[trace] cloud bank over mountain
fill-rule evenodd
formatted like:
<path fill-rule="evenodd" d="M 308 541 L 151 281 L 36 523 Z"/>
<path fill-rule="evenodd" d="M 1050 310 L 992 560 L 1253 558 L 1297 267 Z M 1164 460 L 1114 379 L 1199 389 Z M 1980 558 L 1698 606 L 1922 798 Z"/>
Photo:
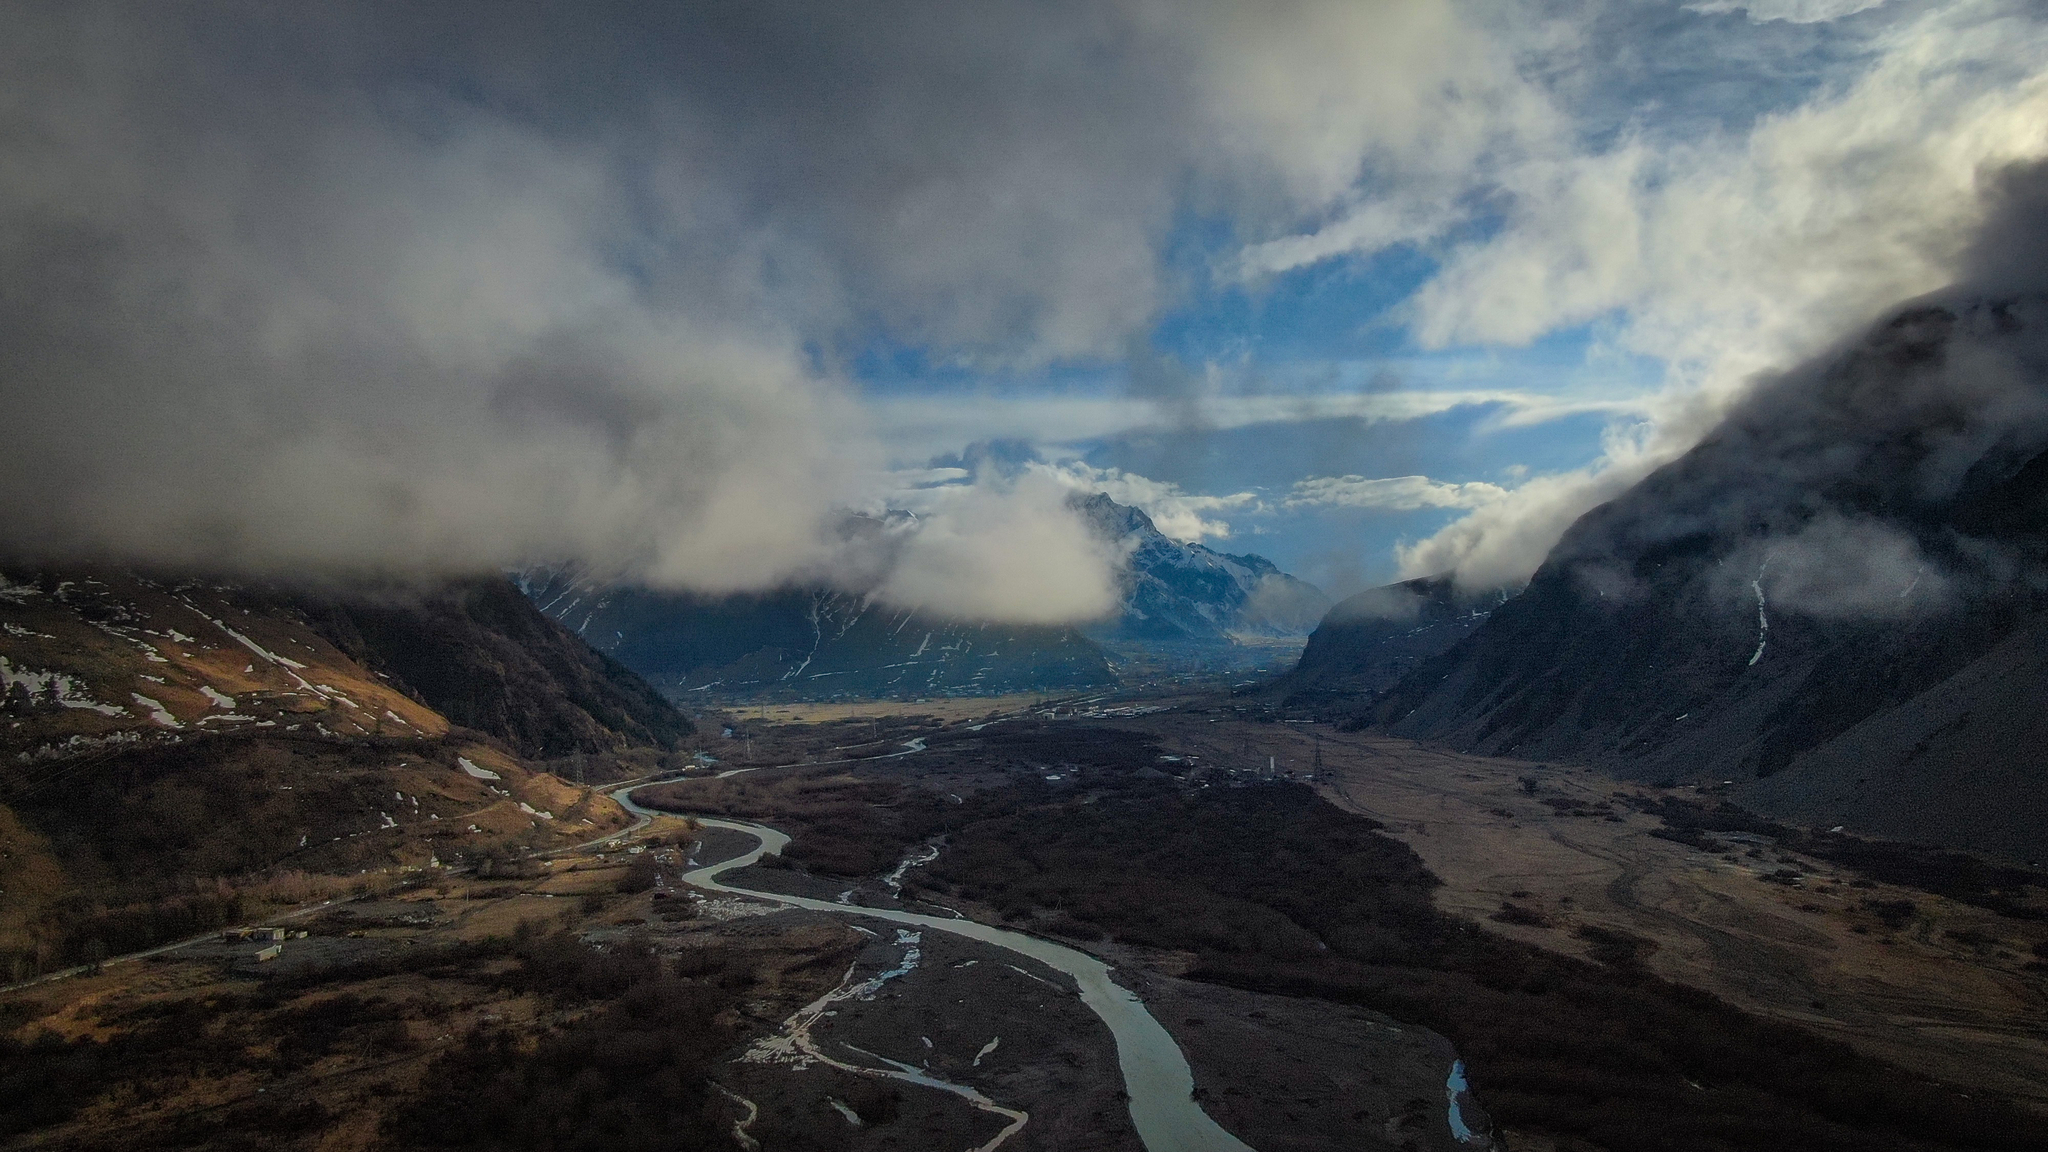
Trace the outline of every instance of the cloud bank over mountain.
<path fill-rule="evenodd" d="M 1426 341 L 1525 341 L 1561 327 L 1592 322 L 1611 324 L 1613 344 L 1669 363 L 1669 386 L 1647 422 L 1611 432 L 1604 458 L 1582 470 L 1546 478 L 1404 550 L 1402 568 L 1411 577 L 1455 570 L 1462 584 L 1478 587 L 1524 580 L 1572 520 L 1695 444 L 1762 375 L 1812 357 L 1901 302 L 1964 277 L 1970 251 L 2000 203 L 2003 173 L 2048 153 L 2048 22 L 2022 5 L 1969 3 L 1934 7 L 1871 35 L 1862 68 L 1796 109 L 1763 118 L 1745 134 L 1714 134 L 1693 142 L 1655 142 L 1626 132 L 1609 148 L 1530 167 L 1502 182 L 1515 202 L 1500 233 L 1457 250 L 1413 300 L 1418 334 Z"/>
<path fill-rule="evenodd" d="M 1257 16 L 1223 3 L 1171 14 L 1148 5 L 727 5 L 147 5 L 15 5 L 0 21 L 0 58 L 12 79 L 0 110 L 0 321 L 7 420 L 0 447 L 0 536 L 10 551 L 268 569 L 456 570 L 556 555 L 670 586 L 726 590 L 807 577 L 840 564 L 831 524 L 882 472 L 875 435 L 847 386 L 837 349 L 878 329 L 978 363 L 1026 365 L 1115 351 L 1151 318 L 1164 291 L 1156 251 L 1193 171 L 1205 197 L 1256 221 L 1335 194 L 1374 149 L 1404 158 L 1455 147 L 1483 149 L 1501 109 L 1524 103 L 1513 75 L 1441 4 L 1376 17 L 1346 4 L 1302 5 Z M 1076 611 L 1101 595 L 1035 597 L 1034 588 L 1110 579 L 1064 506 L 1009 485 L 937 514 L 909 555 L 933 562 L 883 586 L 962 611 L 1034 618 Z M 995 541 L 992 523 L 1017 531 L 1030 547 Z"/>
<path fill-rule="evenodd" d="M 1262 496 L 1093 464 L 1085 486 L 1147 503 L 1172 535 L 1221 538 L 1237 513 L 1295 507 L 1472 511 L 1404 556 L 1478 581 L 1522 576 L 1578 510 L 1696 439 L 1757 369 L 1794 360 L 1889 301 L 1943 283 L 1984 211 L 1981 173 L 2044 152 L 2043 21 L 2022 5 L 1792 6 L 1833 12 L 1853 47 L 1796 107 L 1698 132 L 1627 117 L 1630 63 L 1609 68 L 1608 40 L 1637 10 L 1598 2 L 1499 10 L 1456 3 L 1053 3 L 397 5 L 365 1 L 324 5 L 24 3 L 0 20 L 0 407 L 0 552 L 35 558 L 94 557 L 268 571 L 449 572 L 553 560 L 662 587 L 721 592 L 837 578 L 948 612 L 1027 621 L 1082 618 L 1112 595 L 1117 571 L 1055 492 L 1078 477 L 987 475 L 926 502 L 912 536 L 880 554 L 848 542 L 844 511 L 891 504 L 905 468 L 965 447 L 946 421 L 989 398 L 1048 440 L 1121 428 L 1249 428 L 1333 412 L 1386 421 L 1492 404 L 1514 419 L 1614 418 L 1607 458 L 1590 468 L 1508 484 L 1304 465 Z M 1674 365 L 1665 397 L 1532 395 L 1497 377 L 1452 388 L 1336 388 L 1323 400 L 1270 389 L 1253 360 L 1184 370 L 1147 348 L 1162 318 L 1205 292 L 1253 301 L 1303 268 L 1412 252 L 1429 267 L 1377 321 L 1405 326 L 1419 350 L 1523 343 L 1589 324 L 1617 351 Z M 912 349 L 933 381 L 918 394 L 877 394 L 862 377 L 877 349 Z M 1111 370 L 1122 385 L 1079 395 L 1063 383 L 1077 365 Z M 992 377 L 1022 384 L 995 398 L 978 391 Z"/>

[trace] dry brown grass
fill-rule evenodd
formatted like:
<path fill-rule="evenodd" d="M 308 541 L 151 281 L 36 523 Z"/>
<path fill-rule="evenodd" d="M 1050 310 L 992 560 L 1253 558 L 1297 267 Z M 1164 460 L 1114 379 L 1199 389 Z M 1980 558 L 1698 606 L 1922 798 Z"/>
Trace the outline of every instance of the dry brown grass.
<path fill-rule="evenodd" d="M 1579 769 L 1459 755 L 1373 734 L 1334 734 L 1321 728 L 1324 762 L 1336 777 L 1319 791 L 1341 806 L 1379 820 L 1445 882 L 1435 895 L 1438 906 L 1506 936 L 1575 956 L 1589 955 L 1585 926 L 1645 937 L 1656 945 L 1643 963 L 1655 975 L 1706 989 L 1747 1010 L 1814 1029 L 1881 1058 L 1953 1082 L 1983 1085 L 2048 1110 L 2048 978 L 2027 967 L 2032 943 L 2048 937 L 2048 925 L 2009 919 L 1951 900 L 1864 880 L 1821 861 L 1803 861 L 1799 888 L 1763 880 L 1784 865 L 1772 848 L 1753 858 L 1738 844 L 1732 860 L 1649 835 L 1660 823 L 1615 801 L 1615 792 L 1652 794 L 1658 791 Z M 1306 773 L 1315 736 L 1303 726 L 1146 718 L 1172 748 L 1221 762 L 1272 755 Z M 1908 899 L 1917 911 L 1903 931 L 1887 931 L 1869 904 Z M 1549 925 L 1500 920 L 1498 913 L 1507 902 L 1539 914 Z M 1521 782 L 1534 775 L 1533 795 Z"/>
<path fill-rule="evenodd" d="M 258 1140 L 272 1146 L 355 1152 L 385 1145 L 387 1117 L 419 1093 L 430 1068 L 474 1029 L 503 1030 L 533 1040 L 603 1007 L 547 1002 L 510 978 L 519 962 L 502 950 L 466 953 L 447 950 L 526 935 L 586 931 L 654 919 L 650 895 L 612 895 L 628 856 L 590 851 L 566 854 L 533 881 L 441 876 L 420 885 L 418 874 L 338 878 L 280 873 L 259 886 L 267 898 L 316 896 L 338 884 L 367 888 L 385 919 L 409 908 L 432 909 L 432 924 L 385 926 L 374 916 L 342 942 L 342 923 L 325 928 L 329 942 L 371 946 L 385 968 L 312 970 L 230 968 L 222 959 L 166 957 L 0 994 L 0 1038 L 25 1043 L 42 1034 L 65 1042 L 116 1042 L 170 1014 L 204 1023 L 190 1030 L 190 1053 L 174 1047 L 137 1064 L 132 1053 L 110 1081 L 85 1085 L 89 1098 L 66 1121 L 3 1141 L 10 1147 L 134 1147 L 179 1132 L 223 1125 L 215 1147 Z M 700 966 L 750 1006 L 735 1026 L 764 1028 L 838 979 L 858 935 L 841 926 L 792 924 L 765 931 L 751 923 L 730 939 L 714 930 L 693 932 L 678 945 L 717 953 Z M 341 1039 L 307 1056 L 286 1051 L 295 1040 L 306 1048 L 297 1019 L 339 996 L 401 1007 L 399 1025 L 334 1021 Z M 263 1108 L 280 1099 L 317 1104 L 325 1116 L 302 1135 L 266 1131 Z M 663 841 L 686 829 L 684 822 L 661 819 L 640 836 Z M 322 943 L 287 941 L 287 953 Z M 587 892 L 606 895 L 594 907 L 581 899 Z M 459 958 L 453 965 L 436 965 L 442 955 Z"/>
<path fill-rule="evenodd" d="M 734 708 L 731 715 L 744 722 L 801 725 L 811 725 L 863 719 L 901 719 L 925 717 L 946 721 L 975 720 L 1026 710 L 1049 698 L 1044 693 L 967 697 L 936 697 L 914 702 L 884 700 L 775 704 Z"/>
<path fill-rule="evenodd" d="M 74 736 L 101 737 L 114 732 L 131 732 L 148 739 L 163 739 L 169 732 L 135 696 L 145 696 L 162 706 L 187 734 L 233 728 L 255 721 L 324 726 L 336 734 L 438 739 L 449 731 L 445 720 L 340 652 L 297 617 L 273 610 L 246 611 L 225 592 L 197 584 L 155 584 L 124 573 L 105 572 L 71 581 L 60 600 L 54 591 L 26 595 L 18 602 L 0 601 L 0 617 L 17 629 L 0 636 L 0 651 L 15 667 L 63 672 L 78 678 L 96 701 L 126 710 L 126 716 L 110 716 L 84 708 L 34 709 L 0 732 L 0 749 L 29 751 Z M 272 662 L 229 633 L 229 628 L 272 655 L 299 666 Z M 206 688 L 236 700 L 232 713 L 204 692 Z M 251 722 L 221 720 L 229 714 L 251 717 Z"/>

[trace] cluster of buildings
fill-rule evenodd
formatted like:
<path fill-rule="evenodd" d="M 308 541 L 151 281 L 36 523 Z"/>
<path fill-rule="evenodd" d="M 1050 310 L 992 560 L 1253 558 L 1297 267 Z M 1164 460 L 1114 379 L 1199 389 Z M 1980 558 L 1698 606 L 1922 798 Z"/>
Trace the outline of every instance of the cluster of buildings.
<path fill-rule="evenodd" d="M 279 927 L 239 927 L 226 929 L 222 936 L 224 943 L 267 942 L 255 955 L 255 959 L 260 962 L 276 959 L 281 953 L 283 941 L 293 938 L 305 939 L 309 933 L 304 930 L 290 930 Z"/>

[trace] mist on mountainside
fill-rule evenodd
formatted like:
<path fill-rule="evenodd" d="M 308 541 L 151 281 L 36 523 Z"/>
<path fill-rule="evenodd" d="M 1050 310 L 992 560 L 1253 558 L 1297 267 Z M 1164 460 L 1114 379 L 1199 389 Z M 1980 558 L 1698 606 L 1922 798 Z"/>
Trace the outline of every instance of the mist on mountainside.
<path fill-rule="evenodd" d="M 937 588 L 949 582 L 945 571 L 929 572 L 917 515 L 897 509 L 881 516 L 849 516 L 840 527 L 851 554 L 885 558 L 864 567 L 864 583 L 843 572 L 833 582 L 792 586 L 767 593 L 693 594 L 594 578 L 571 567 L 534 566 L 519 573 L 518 584 L 540 609 L 682 702 L 766 695 L 801 698 L 991 694 L 1110 685 L 1117 681 L 1112 652 L 1124 657 L 1167 654 L 1203 665 L 1246 658 L 1302 639 L 1329 606 L 1327 596 L 1257 555 L 1229 555 L 1165 537 L 1144 512 L 1097 494 L 1063 497 L 1086 525 L 1097 550 L 1119 559 L 1115 603 L 1077 626 L 1014 624 L 958 617 L 937 605 L 901 606 L 885 585 L 913 581 Z M 1008 542 L 1005 547 L 1030 548 L 1029 537 Z"/>
<path fill-rule="evenodd" d="M 1076 493 L 1067 499 L 1097 538 L 1106 542 L 1122 560 L 1117 608 L 1088 623 L 1090 633 L 1107 642 L 1212 645 L 1241 640 L 1298 638 L 1313 628 L 1330 604 L 1322 590 L 1283 571 L 1266 558 L 1253 554 L 1231 554 L 1167 537 L 1143 510 L 1118 503 L 1103 493 Z"/>
<path fill-rule="evenodd" d="M 1586 516 L 1545 560 L 1548 573 L 1567 571 L 1592 594 L 1625 602 L 1637 597 L 1647 558 L 1711 548 L 1720 574 L 1698 589 L 1702 608 L 1747 609 L 1759 594 L 1791 615 L 1871 620 L 1914 616 L 2015 587 L 2040 588 L 2048 576 L 2024 507 L 1982 510 L 1975 520 L 1955 519 L 1959 499 L 2014 481 L 2048 446 L 2048 163 L 2012 168 L 1994 177 L 1998 206 L 1977 240 L 1960 283 L 1923 300 L 1904 303 L 1871 334 L 1858 333 L 1810 362 L 1763 383 L 1686 460 L 1654 474 L 1625 498 Z"/>
<path fill-rule="evenodd" d="M 2041 242 L 2048 206 L 2048 166 L 2003 172 L 1999 208 L 1977 242 L 1969 275 L 1952 288 L 1912 302 L 1822 356 L 1764 382 L 1693 450 L 1576 522 L 1525 588 L 1464 639 L 1422 662 L 1374 701 L 1353 694 L 1350 706 L 1395 730 L 1489 753 L 1599 763 L 1644 779 L 1744 779 L 1736 794 L 1788 816 L 2030 857 L 2048 846 L 2038 834 L 2048 795 L 2027 766 L 2048 741 L 2030 701 L 2048 682 L 2034 649 L 2048 614 L 2048 251 Z"/>
<path fill-rule="evenodd" d="M 24 562 L 128 562 L 262 575 L 447 576 L 557 559 L 652 585 L 714 594 L 861 578 L 878 557 L 851 551 L 836 529 L 847 508 L 871 506 L 896 484 L 839 346 L 877 311 L 896 331 L 943 340 L 997 365 L 1112 349 L 1154 300 L 1146 260 L 1157 196 L 1132 194 L 1159 164 L 1118 141 L 1157 108 L 1154 87 L 1086 70 L 1050 87 L 986 57 L 979 33 L 1032 17 L 1022 8 L 933 22 L 677 7 L 494 8 L 345 5 L 209 14 L 190 6 L 14 6 L 0 26 L 0 59 L 14 80 L 0 116 L 10 155 L 0 194 L 0 552 Z M 1040 623 L 1087 618 L 1109 607 L 1115 568 L 1051 490 L 993 481 L 934 508 L 906 539 L 878 594 L 960 617 Z M 1118 126 L 1081 155 L 1043 163 L 1072 120 L 1115 106 Z M 864 143 L 908 130 L 953 144 L 908 162 Z M 975 100 L 930 101 L 919 93 L 961 71 L 991 81 Z M 1020 91 L 1057 101 L 1019 122 Z"/>

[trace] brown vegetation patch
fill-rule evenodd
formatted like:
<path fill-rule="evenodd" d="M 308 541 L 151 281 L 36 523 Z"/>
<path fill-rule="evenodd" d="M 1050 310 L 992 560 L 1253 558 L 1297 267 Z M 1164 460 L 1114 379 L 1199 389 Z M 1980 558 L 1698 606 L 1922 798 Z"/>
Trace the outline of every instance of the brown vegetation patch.
<path fill-rule="evenodd" d="M 1651 977 L 1639 965 L 1647 945 L 1616 931 L 1590 941 L 1608 965 L 1591 965 L 1492 936 L 1438 913 L 1429 897 L 1436 882 L 1404 845 L 1376 834 L 1374 823 L 1337 810 L 1294 785 L 1197 791 L 1135 782 L 1078 800 L 1028 795 L 1026 789 L 969 800 L 947 852 L 929 868 L 932 880 L 985 903 L 1029 913 L 1056 910 L 1132 943 L 1198 952 L 1196 975 L 1244 987 L 1361 1004 L 1450 1036 L 1470 1066 L 1480 1098 L 1503 1124 L 1582 1138 L 1612 1148 L 1655 1146 L 1677 1149 L 2019 1147 L 2048 1136 L 2038 1120 L 1941 1088 L 1797 1028 L 1758 1019 L 1700 992 Z"/>

